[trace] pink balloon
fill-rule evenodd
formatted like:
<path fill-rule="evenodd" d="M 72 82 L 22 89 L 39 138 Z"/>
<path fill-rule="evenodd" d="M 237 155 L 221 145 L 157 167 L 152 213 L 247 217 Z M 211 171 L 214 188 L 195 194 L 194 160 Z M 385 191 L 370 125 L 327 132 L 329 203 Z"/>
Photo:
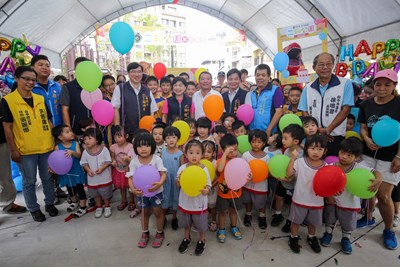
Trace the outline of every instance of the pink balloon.
<path fill-rule="evenodd" d="M 246 126 L 250 124 L 252 121 L 254 117 L 254 112 L 253 108 L 250 105 L 246 104 L 242 104 L 238 109 L 236 114 L 239 120 L 243 121 L 243 122 Z"/>
<path fill-rule="evenodd" d="M 339 158 L 336 156 L 329 156 L 325 158 L 324 161 L 329 164 L 330 164 L 334 163 L 339 162 Z"/>
<path fill-rule="evenodd" d="M 245 160 L 241 158 L 235 158 L 231 160 L 226 164 L 224 174 L 226 182 L 228 186 L 231 190 L 237 190 L 241 188 L 247 183 L 248 175 L 251 171 L 250 167 L 246 160 Z"/>
<path fill-rule="evenodd" d="M 103 96 L 101 91 L 99 90 L 101 89 L 96 89 L 95 91 L 91 92 L 84 90 L 81 91 L 81 99 L 84 105 L 90 110 L 92 109 L 93 104 L 100 100 L 102 100 Z"/>
<path fill-rule="evenodd" d="M 94 119 L 97 123 L 103 126 L 107 126 L 107 125 L 111 124 L 114 118 L 114 109 L 111 103 L 105 100 L 100 100 L 93 104 L 91 112 Z"/>

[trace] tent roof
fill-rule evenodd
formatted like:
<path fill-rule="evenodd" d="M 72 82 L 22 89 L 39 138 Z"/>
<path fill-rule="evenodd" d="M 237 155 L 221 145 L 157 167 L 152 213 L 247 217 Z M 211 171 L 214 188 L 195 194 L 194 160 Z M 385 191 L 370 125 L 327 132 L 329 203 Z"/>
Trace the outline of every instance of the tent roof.
<path fill-rule="evenodd" d="M 368 0 L 343 0 L 339 1 L 323 0 L 193 0 L 180 0 L 178 4 L 196 9 L 219 19 L 235 28 L 244 30 L 249 39 L 271 56 L 277 52 L 277 28 L 295 25 L 325 17 L 329 20 L 329 39 L 337 48 L 340 42 L 347 38 L 357 36 L 362 37 L 371 34 L 371 38 L 376 39 L 378 33 L 383 41 L 390 38 L 399 38 L 400 20 L 400 0 L 388 0 L 384 1 Z M 51 53 L 60 58 L 60 54 L 68 48 L 95 30 L 95 27 L 109 22 L 124 14 L 155 5 L 168 4 L 168 0 L 95 0 L 65 0 L 61 1 L 43 0 L 0 0 L 0 36 L 12 38 L 21 38 L 22 34 L 27 34 L 31 43 L 41 46 L 45 52 Z"/>

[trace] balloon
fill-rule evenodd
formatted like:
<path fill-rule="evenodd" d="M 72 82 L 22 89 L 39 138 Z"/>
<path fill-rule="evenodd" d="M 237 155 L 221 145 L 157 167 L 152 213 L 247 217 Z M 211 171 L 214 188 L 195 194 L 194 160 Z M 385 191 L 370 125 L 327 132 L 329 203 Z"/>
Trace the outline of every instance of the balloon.
<path fill-rule="evenodd" d="M 171 3 L 176 4 L 180 1 L 178 0 L 172 0 L 174 1 Z"/>
<path fill-rule="evenodd" d="M 248 135 L 242 135 L 238 137 L 237 136 L 238 145 L 238 149 L 241 154 L 242 154 L 250 150 L 251 150 L 251 145 L 248 139 Z"/>
<path fill-rule="evenodd" d="M 365 40 L 361 40 L 357 46 L 357 47 L 354 53 L 354 56 L 357 57 L 360 55 L 358 54 L 366 53 L 367 55 L 371 55 L 372 52 L 367 41 Z"/>
<path fill-rule="evenodd" d="M 194 76 L 195 76 L 196 81 L 199 82 L 200 74 L 203 72 L 208 71 L 207 69 L 203 68 L 198 68 L 195 72 Z"/>
<path fill-rule="evenodd" d="M 6 72 L 10 72 L 14 73 L 16 68 L 15 64 L 12 58 L 10 57 L 5 57 L 3 61 L 0 66 L 0 74 L 4 74 Z"/>
<path fill-rule="evenodd" d="M 207 169 L 210 175 L 211 180 L 213 180 L 215 176 L 216 172 L 215 168 L 212 162 L 206 159 L 202 159 L 201 161 L 200 159 L 200 163 L 206 166 Z"/>
<path fill-rule="evenodd" d="M 338 76 L 343 77 L 345 77 L 347 74 L 347 68 L 348 68 L 346 63 L 337 63 L 336 68 L 335 74 Z"/>
<path fill-rule="evenodd" d="M 290 159 L 288 156 L 284 155 L 275 155 L 269 160 L 268 165 L 269 171 L 272 176 L 276 178 L 281 178 L 281 179 L 286 177 L 286 170 L 289 163 Z"/>
<path fill-rule="evenodd" d="M 184 121 L 180 120 L 173 122 L 172 126 L 177 128 L 180 132 L 181 135 L 179 141 L 178 139 L 177 145 L 180 146 L 184 144 L 188 139 L 190 135 L 190 126 Z"/>
<path fill-rule="evenodd" d="M 249 165 L 252 172 L 253 178 L 252 177 L 252 182 L 256 183 L 261 182 L 267 179 L 268 177 L 268 166 L 266 162 L 260 159 L 254 159 L 249 162 Z"/>
<path fill-rule="evenodd" d="M 100 100 L 102 100 L 103 96 L 101 91 L 99 90 L 101 89 L 96 89 L 95 91 L 91 92 L 85 91 L 87 90 L 82 90 L 80 96 L 83 103 L 89 110 L 91 110 L 94 103 Z"/>
<path fill-rule="evenodd" d="M 289 71 L 285 69 L 286 70 L 284 70 L 281 72 L 282 74 L 283 79 L 284 78 L 288 78 L 290 75 Z"/>
<path fill-rule="evenodd" d="M 102 79 L 103 76 L 101 71 L 97 64 L 91 61 L 84 61 L 80 63 L 79 63 L 77 67 L 76 68 L 76 79 L 80 86 L 85 90 L 89 92 L 93 92 L 94 91 L 100 86 Z"/>
<path fill-rule="evenodd" d="M 346 140 L 347 139 L 351 137 L 355 137 L 359 139 L 360 141 L 361 139 L 360 133 L 359 135 L 357 132 L 353 131 L 346 131 L 345 136 Z"/>
<path fill-rule="evenodd" d="M 363 78 L 370 76 L 375 77 L 377 72 L 379 71 L 379 67 L 377 62 L 373 62 L 375 63 L 372 63 L 362 75 Z"/>
<path fill-rule="evenodd" d="M 20 172 L 19 168 L 17 164 L 15 162 L 11 161 L 11 166 L 12 176 L 13 180 L 14 178 L 21 175 Z"/>
<path fill-rule="evenodd" d="M 154 192 L 150 192 L 147 190 L 153 187 L 153 183 L 159 182 L 161 178 L 160 175 L 159 171 L 153 166 L 149 165 L 144 165 L 138 168 L 137 168 L 133 176 L 132 181 L 135 188 L 140 190 L 143 192 L 143 196 L 148 197 L 152 197 L 156 195 L 158 191 Z"/>
<path fill-rule="evenodd" d="M 165 76 L 167 71 L 166 66 L 162 63 L 158 62 L 160 63 L 156 63 L 153 68 L 154 76 L 159 80 Z"/>
<path fill-rule="evenodd" d="M 11 49 L 11 43 L 7 38 L 1 37 L 0 38 L 0 51 L 7 51 Z"/>
<path fill-rule="evenodd" d="M 280 52 L 276 54 L 273 60 L 273 63 L 274 67 L 276 70 L 281 72 L 287 68 L 289 63 L 289 58 L 287 54 L 283 52 Z"/>
<path fill-rule="evenodd" d="M 339 158 L 336 156 L 327 156 L 324 160 L 327 164 L 331 164 L 334 163 L 339 162 Z"/>
<path fill-rule="evenodd" d="M 314 191 L 318 196 L 325 197 L 331 197 L 340 192 L 344 190 L 346 183 L 346 176 L 342 169 L 336 166 L 324 166 L 317 171 L 313 179 L 313 185 Z"/>
<path fill-rule="evenodd" d="M 73 161 L 71 157 L 67 157 L 64 150 L 55 150 L 49 155 L 48 160 L 48 165 L 51 170 L 55 173 L 59 175 L 64 175 L 68 173 L 71 170 Z"/>
<path fill-rule="evenodd" d="M 360 60 L 356 60 L 352 62 L 352 77 L 360 77 L 360 75 L 364 72 L 365 68 L 365 64 L 364 61 Z"/>
<path fill-rule="evenodd" d="M 239 120 L 243 122 L 246 126 L 250 124 L 252 121 L 254 117 L 254 111 L 252 107 L 250 105 L 246 104 L 242 104 L 237 110 L 236 115 Z"/>
<path fill-rule="evenodd" d="M 12 57 L 16 57 L 16 53 L 21 53 L 25 51 L 26 50 L 26 46 L 24 42 L 22 40 L 18 39 L 13 39 L 11 44 L 11 48 L 10 55 Z"/>
<path fill-rule="evenodd" d="M 150 132 L 151 132 L 153 126 L 156 121 L 156 120 L 153 116 L 147 115 L 141 118 L 139 122 L 139 127 L 140 129 L 144 129 Z"/>
<path fill-rule="evenodd" d="M 105 100 L 100 100 L 93 104 L 91 112 L 92 112 L 93 119 L 99 124 L 103 126 L 107 126 L 111 124 L 113 122 L 114 116 L 114 108 L 111 103 Z"/>
<path fill-rule="evenodd" d="M 194 166 L 190 166 L 183 171 L 180 177 L 180 182 L 181 188 L 185 194 L 189 196 L 190 197 L 195 197 L 201 194 L 201 190 L 207 185 L 207 177 L 206 173 L 201 167 L 192 165 Z"/>
<path fill-rule="evenodd" d="M 133 30 L 131 26 L 129 24 L 120 21 L 113 24 L 110 29 L 109 34 L 110 39 L 111 43 L 115 50 L 121 54 L 125 54 L 129 52 L 133 46 L 135 38 L 135 35 Z"/>
<path fill-rule="evenodd" d="M 372 133 L 371 131 L 372 138 L 375 144 L 381 147 L 385 147 L 390 146 L 396 143 L 400 138 L 400 123 L 397 121 L 393 119 L 388 116 L 382 116 L 375 124 L 372 128 Z"/>
<path fill-rule="evenodd" d="M 247 182 L 248 176 L 251 171 L 249 164 L 244 159 L 240 158 L 234 158 L 227 162 L 226 167 L 225 165 L 224 175 L 226 182 L 228 186 L 231 190 L 237 190 L 243 187 Z"/>
<path fill-rule="evenodd" d="M 346 48 L 346 46 L 342 46 L 340 50 L 340 61 L 345 61 L 346 56 L 349 56 L 349 61 L 353 61 L 354 60 L 353 49 L 353 44 L 349 44 L 348 47 L 347 51 Z"/>
<path fill-rule="evenodd" d="M 376 193 L 377 192 L 371 192 L 367 189 L 372 183 L 370 180 L 375 178 L 374 174 L 370 171 L 366 169 L 356 168 L 347 173 L 346 178 L 347 178 L 346 189 L 352 194 L 363 199 L 369 199 L 373 197 Z"/>
<path fill-rule="evenodd" d="M 375 59 L 377 58 L 377 54 L 384 51 L 385 45 L 385 43 L 383 42 L 375 42 L 374 44 L 373 42 L 372 53 L 371 59 Z"/>
<path fill-rule="evenodd" d="M 22 192 L 23 187 L 22 185 L 22 181 L 23 179 L 21 175 L 19 175 L 14 178 L 13 179 L 14 184 L 17 192 Z"/>
<path fill-rule="evenodd" d="M 387 41 L 385 45 L 385 51 L 383 55 L 384 57 L 388 56 L 390 52 L 396 50 L 400 45 L 400 41 L 397 39 L 391 39 L 387 40 Z"/>
<path fill-rule="evenodd" d="M 286 114 L 280 118 L 279 123 L 279 128 L 282 132 L 284 128 L 291 124 L 297 124 L 301 126 L 302 126 L 302 122 L 300 118 L 297 115 L 293 114 Z"/>
<path fill-rule="evenodd" d="M 223 113 L 224 111 L 224 103 L 222 97 L 219 95 L 208 95 L 204 100 L 203 105 L 203 109 L 205 113 L 206 117 L 212 121 L 218 121 Z"/>
<path fill-rule="evenodd" d="M 355 123 L 357 123 L 358 119 L 359 112 L 359 108 L 355 107 L 352 107 L 350 112 L 355 118 Z"/>
<path fill-rule="evenodd" d="M 34 50 L 29 46 L 26 47 L 26 51 L 27 51 L 33 56 L 39 55 L 39 54 L 41 50 L 41 46 L 37 45 L 36 45 Z"/>
<path fill-rule="evenodd" d="M 318 36 L 319 34 L 319 39 L 323 41 L 324 40 L 325 40 L 327 36 L 325 32 L 319 32 Z"/>

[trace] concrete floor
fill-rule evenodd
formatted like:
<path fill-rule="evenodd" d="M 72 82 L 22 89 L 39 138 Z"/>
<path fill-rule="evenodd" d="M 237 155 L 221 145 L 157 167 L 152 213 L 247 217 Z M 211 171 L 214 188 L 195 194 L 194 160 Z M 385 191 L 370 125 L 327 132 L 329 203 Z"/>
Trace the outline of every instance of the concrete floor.
<path fill-rule="evenodd" d="M 289 250 L 287 237 L 271 240 L 271 237 L 286 235 L 278 228 L 268 227 L 267 231 L 261 231 L 255 223 L 254 230 L 250 228 L 240 227 L 244 238 L 239 241 L 234 240 L 232 236 L 228 234 L 226 244 L 217 243 L 215 233 L 207 232 L 207 247 L 205 252 L 201 257 L 194 256 L 194 242 L 187 253 L 182 255 L 178 251 L 178 247 L 182 239 L 182 231 L 173 231 L 170 225 L 171 215 L 167 215 L 168 222 L 165 233 L 166 238 L 162 247 L 154 250 L 150 245 L 144 249 L 137 248 L 136 243 L 141 233 L 140 218 L 129 219 L 127 210 L 117 211 L 116 207 L 119 202 L 119 194 L 115 194 L 112 202 L 113 214 L 110 218 L 95 219 L 93 213 L 87 214 L 81 218 L 65 222 L 67 203 L 58 206 L 60 212 L 59 216 L 51 218 L 47 216 L 47 221 L 40 223 L 34 222 L 29 213 L 18 215 L 12 215 L 0 214 L 0 267 L 49 266 L 161 266 L 165 267 L 174 266 L 216 266 L 220 265 L 229 266 L 327 266 L 400 266 L 400 250 L 391 251 L 384 248 L 382 242 L 382 236 L 383 224 L 377 211 L 377 223 L 375 227 L 362 229 L 355 231 L 352 236 L 353 246 L 353 255 L 345 255 L 340 252 L 340 241 L 341 235 L 340 228 L 335 230 L 333 244 L 328 248 L 322 248 L 321 254 L 315 254 L 306 243 L 306 228 L 301 228 L 301 243 L 303 247 L 300 254 L 294 254 Z M 154 237 L 155 227 L 154 216 L 150 220 L 150 228 L 152 238 Z M 22 195 L 18 194 L 17 203 L 24 204 Z M 38 193 L 39 203 L 43 204 L 42 194 Z M 324 230 L 322 226 L 317 233 L 320 237 Z M 196 241 L 197 234 L 192 232 L 192 240 Z"/>

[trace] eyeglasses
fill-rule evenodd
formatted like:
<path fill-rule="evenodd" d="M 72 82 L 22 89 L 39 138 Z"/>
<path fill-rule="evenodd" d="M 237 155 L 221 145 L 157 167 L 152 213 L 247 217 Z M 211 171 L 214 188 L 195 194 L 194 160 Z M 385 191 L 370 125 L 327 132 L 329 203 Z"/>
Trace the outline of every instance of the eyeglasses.
<path fill-rule="evenodd" d="M 129 73 L 132 74 L 141 74 L 144 73 L 140 70 L 130 70 Z"/>
<path fill-rule="evenodd" d="M 328 63 L 324 64 L 325 63 L 319 63 L 318 65 L 317 63 L 317 68 L 320 69 L 328 68 L 329 69 L 333 67 L 333 64 L 332 63 Z"/>
<path fill-rule="evenodd" d="M 37 81 L 37 79 L 36 78 L 32 78 L 26 77 L 20 76 L 22 77 L 18 77 L 22 79 L 27 83 L 31 82 L 36 83 Z"/>

